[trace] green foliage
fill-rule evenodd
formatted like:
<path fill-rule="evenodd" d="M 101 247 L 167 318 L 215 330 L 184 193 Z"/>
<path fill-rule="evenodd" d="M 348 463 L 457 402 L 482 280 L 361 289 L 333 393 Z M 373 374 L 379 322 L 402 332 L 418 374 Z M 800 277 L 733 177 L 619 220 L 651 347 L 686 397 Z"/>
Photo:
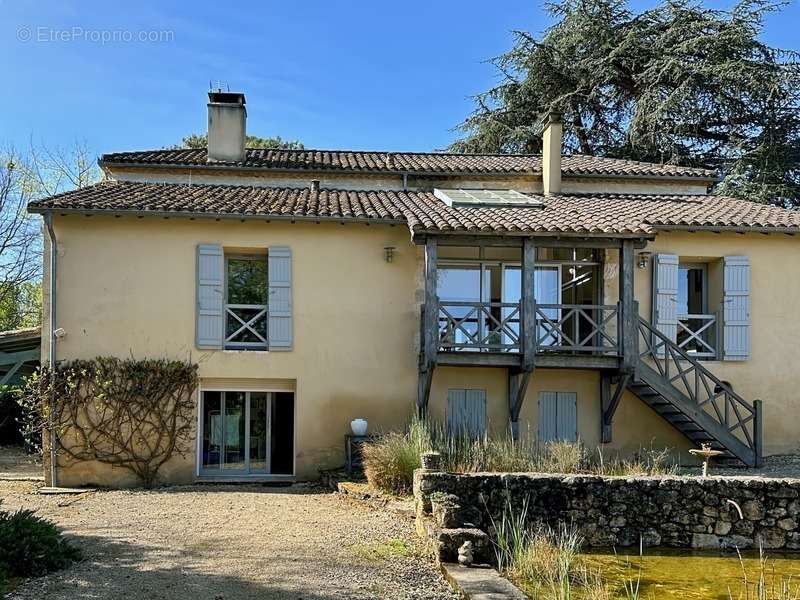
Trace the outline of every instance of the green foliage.
<path fill-rule="evenodd" d="M 304 149 L 304 145 L 300 141 L 294 140 L 283 140 L 280 136 L 264 138 L 256 136 L 247 135 L 245 144 L 247 148 L 269 148 L 292 149 Z M 182 139 L 181 147 L 197 149 L 207 147 L 207 135 L 203 134 L 191 134 Z"/>
<path fill-rule="evenodd" d="M 11 282 L 0 283 L 0 331 L 12 330 L 37 326 L 41 324 L 42 310 L 42 289 L 40 280 L 33 282 L 23 282 L 19 283 Z"/>
<path fill-rule="evenodd" d="M 721 169 L 724 179 L 717 191 L 753 200 L 792 206 L 800 205 L 800 68 L 797 54 L 768 46 L 760 40 L 765 15 L 782 7 L 771 0 L 743 0 L 729 10 L 709 10 L 693 0 L 670 0 L 637 14 L 630 11 L 625 0 L 559 0 L 547 7 L 558 21 L 540 36 L 518 31 L 513 48 L 493 61 L 502 79 L 497 86 L 475 97 L 477 108 L 459 127 L 466 136 L 452 145 L 454 150 L 473 152 L 541 152 L 538 118 L 551 109 L 563 113 L 566 152 Z"/>
<path fill-rule="evenodd" d="M 98 461 L 131 471 L 148 488 L 156 483 L 159 469 L 174 456 L 184 456 L 191 448 L 194 429 L 193 419 L 197 381 L 197 364 L 163 359 L 121 359 L 114 357 L 99 357 L 92 360 L 79 360 L 58 364 L 54 372 L 46 365 L 27 378 L 19 400 L 23 410 L 23 434 L 30 444 L 49 427 L 51 401 L 55 408 L 52 417 L 55 429 L 60 460 L 64 462 Z"/>
<path fill-rule="evenodd" d="M 52 571 L 64 568 L 74 561 L 80 559 L 80 552 L 65 539 L 53 523 L 37 516 L 31 510 L 21 510 L 11 513 L 0 509 L 0 585 L 4 577 L 29 577 L 40 576 Z"/>

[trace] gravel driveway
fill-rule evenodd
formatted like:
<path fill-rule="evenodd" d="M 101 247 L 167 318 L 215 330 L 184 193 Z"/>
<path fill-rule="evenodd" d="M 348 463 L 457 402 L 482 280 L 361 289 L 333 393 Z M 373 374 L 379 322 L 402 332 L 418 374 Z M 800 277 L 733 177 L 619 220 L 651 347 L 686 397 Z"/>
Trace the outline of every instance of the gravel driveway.
<path fill-rule="evenodd" d="M 53 519 L 83 550 L 84 560 L 61 572 L 30 581 L 16 589 L 9 597 L 29 599 L 168 599 L 217 600 L 285 598 L 303 600 L 396 598 L 401 599 L 457 599 L 434 566 L 420 554 L 410 517 L 386 510 L 374 509 L 341 496 L 305 486 L 279 488 L 228 486 L 175 487 L 151 491 L 106 491 L 73 496 L 43 496 L 36 493 L 36 483 L 0 481 L 0 494 L 5 509 L 34 508 L 43 516 Z"/>

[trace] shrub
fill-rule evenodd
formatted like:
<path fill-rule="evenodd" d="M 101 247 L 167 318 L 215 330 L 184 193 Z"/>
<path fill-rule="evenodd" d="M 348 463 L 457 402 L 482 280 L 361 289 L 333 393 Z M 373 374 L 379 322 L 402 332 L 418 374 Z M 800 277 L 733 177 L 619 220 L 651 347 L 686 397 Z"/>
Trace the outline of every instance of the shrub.
<path fill-rule="evenodd" d="M 67 541 L 53 523 L 37 516 L 31 510 L 22 510 L 11 512 L 0 510 L 0 581 L 5 577 L 25 577 L 38 576 L 63 568 L 80 557 L 79 551 Z"/>

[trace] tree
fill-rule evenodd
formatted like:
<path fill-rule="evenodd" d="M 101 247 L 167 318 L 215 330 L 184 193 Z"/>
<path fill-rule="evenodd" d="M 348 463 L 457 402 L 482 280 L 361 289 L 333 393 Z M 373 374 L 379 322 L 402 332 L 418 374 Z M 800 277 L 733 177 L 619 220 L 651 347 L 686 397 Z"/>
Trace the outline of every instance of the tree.
<path fill-rule="evenodd" d="M 93 184 L 100 178 L 100 172 L 85 143 L 77 143 L 66 149 L 53 149 L 31 143 L 29 151 L 23 155 L 11 149 L 0 151 L 0 330 L 14 329 L 38 325 L 41 321 L 41 228 L 40 219 L 26 213 L 29 201 Z"/>
<path fill-rule="evenodd" d="M 279 136 L 272 138 L 265 138 L 247 135 L 246 138 L 246 147 L 251 148 L 270 148 L 293 149 L 304 149 L 304 145 L 300 141 L 294 140 L 284 140 Z M 181 147 L 198 149 L 207 147 L 207 135 L 203 134 L 192 134 L 183 138 Z"/>
<path fill-rule="evenodd" d="M 558 21 L 541 36 L 516 31 L 513 49 L 492 61 L 501 76 L 498 85 L 475 97 L 476 109 L 458 128 L 465 136 L 452 145 L 452 150 L 472 152 L 541 152 L 538 118 L 549 110 L 563 113 L 566 152 L 670 163 L 719 169 L 724 178 L 716 190 L 753 200 L 789 206 L 800 206 L 800 67 L 797 53 L 771 47 L 759 40 L 765 14 L 781 7 L 767 0 L 744 0 L 729 11 L 709 10 L 690 0 L 668 0 L 655 8 L 634 15 L 623 0 L 561 0 L 547 8 Z"/>

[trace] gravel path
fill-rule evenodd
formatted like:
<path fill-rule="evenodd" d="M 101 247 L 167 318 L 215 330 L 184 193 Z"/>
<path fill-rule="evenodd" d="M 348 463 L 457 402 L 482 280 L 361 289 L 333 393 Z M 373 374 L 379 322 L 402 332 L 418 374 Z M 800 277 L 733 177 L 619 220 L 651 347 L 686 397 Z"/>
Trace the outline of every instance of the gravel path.
<path fill-rule="evenodd" d="M 282 488 L 226 486 L 175 487 L 152 491 L 105 491 L 72 496 L 45 496 L 36 494 L 36 483 L 0 481 L 0 495 L 5 509 L 32 508 L 56 522 L 82 548 L 85 559 L 66 570 L 26 582 L 9 596 L 22 599 L 167 599 L 216 600 L 289 598 L 295 600 L 362 599 L 457 599 L 432 563 L 421 555 L 409 516 L 371 508 L 341 496 L 301 485 Z"/>

